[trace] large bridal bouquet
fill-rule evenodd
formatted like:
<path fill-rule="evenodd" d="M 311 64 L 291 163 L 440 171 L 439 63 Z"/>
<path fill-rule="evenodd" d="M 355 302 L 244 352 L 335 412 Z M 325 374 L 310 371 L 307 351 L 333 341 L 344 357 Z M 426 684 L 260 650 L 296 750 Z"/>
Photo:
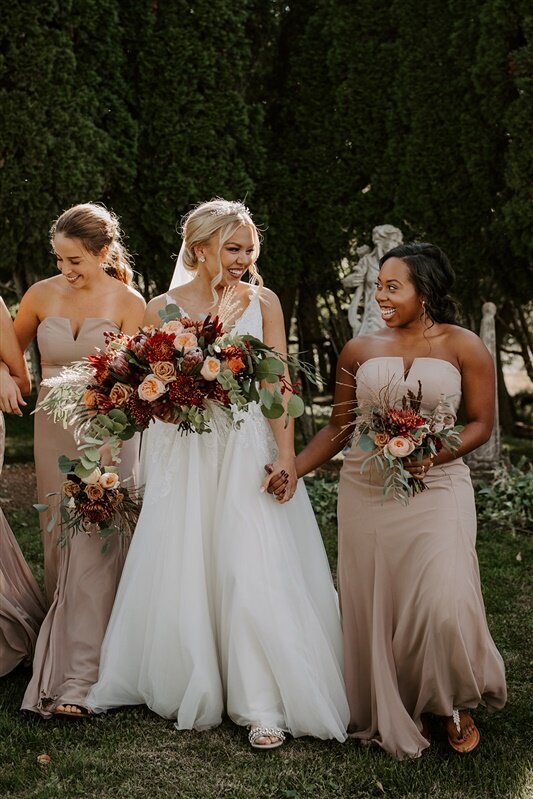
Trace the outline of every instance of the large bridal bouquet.
<path fill-rule="evenodd" d="M 64 487 L 63 518 L 74 532 L 88 524 L 104 522 L 107 531 L 110 517 L 116 519 L 133 495 L 123 487 L 118 503 L 111 495 L 95 498 L 94 512 L 85 513 L 85 484 L 102 486 L 101 478 L 105 471 L 100 464 L 100 448 L 105 442 L 109 447 L 114 461 L 120 461 L 120 442 L 147 428 L 155 418 L 173 424 L 184 434 L 210 432 L 214 409 L 222 409 L 236 426 L 242 423 L 243 415 L 251 403 L 257 402 L 268 419 L 296 417 L 303 413 L 304 405 L 294 386 L 284 377 L 285 360 L 260 340 L 250 335 L 233 335 L 225 325 L 236 309 L 232 291 L 228 289 L 223 296 L 217 316 L 198 321 L 183 316 L 177 305 L 168 305 L 159 312 L 162 322 L 161 328 L 145 327 L 133 336 L 110 332 L 105 334 L 106 348 L 63 370 L 59 376 L 42 381 L 50 390 L 35 410 L 44 411 L 65 426 L 74 425 L 78 428 L 80 458 L 74 461 L 60 457 L 60 467 L 69 475 Z M 81 494 L 72 488 L 72 482 L 81 486 Z M 288 393 L 289 398 L 285 406 L 284 395 Z M 271 387 L 260 386 L 263 381 Z"/>
<path fill-rule="evenodd" d="M 424 482 L 412 476 L 404 467 L 404 458 L 421 461 L 426 458 L 436 456 L 444 447 L 453 453 L 461 444 L 459 435 L 464 426 L 454 424 L 455 419 L 445 395 L 441 395 L 436 407 L 428 416 L 420 412 L 422 397 L 422 384 L 418 380 L 418 391 L 416 395 L 410 390 L 401 398 L 401 407 L 390 403 L 390 391 L 383 392 L 377 402 L 367 407 L 354 409 L 358 417 L 356 424 L 357 446 L 370 453 L 361 466 L 361 473 L 373 463 L 384 475 L 384 497 L 392 495 L 394 499 L 406 505 L 412 496 L 429 488 Z"/>

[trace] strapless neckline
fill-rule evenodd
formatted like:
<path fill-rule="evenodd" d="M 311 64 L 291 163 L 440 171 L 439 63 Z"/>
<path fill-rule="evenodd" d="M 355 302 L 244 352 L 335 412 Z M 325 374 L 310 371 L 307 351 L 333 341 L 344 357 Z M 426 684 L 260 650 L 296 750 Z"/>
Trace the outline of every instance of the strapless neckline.
<path fill-rule="evenodd" d="M 86 324 L 91 321 L 108 323 L 113 327 L 120 330 L 120 326 L 116 322 L 105 317 L 85 317 L 81 323 L 77 333 L 75 335 L 72 326 L 72 322 L 68 317 L 49 315 L 40 322 L 37 329 L 38 329 L 49 320 L 58 320 L 65 323 L 69 330 L 73 341 L 77 342 Z"/>
<path fill-rule="evenodd" d="M 416 356 L 412 361 L 408 369 L 405 368 L 405 361 L 403 356 L 399 356 L 386 355 L 384 356 L 375 356 L 364 361 L 358 368 L 355 374 L 357 376 L 358 372 L 366 365 L 374 361 L 385 360 L 390 360 L 401 361 L 403 381 L 406 382 L 409 377 L 416 362 L 421 361 L 435 361 L 446 364 L 450 367 L 461 377 L 462 377 L 460 370 L 453 364 L 449 361 L 445 359 L 429 356 Z"/>

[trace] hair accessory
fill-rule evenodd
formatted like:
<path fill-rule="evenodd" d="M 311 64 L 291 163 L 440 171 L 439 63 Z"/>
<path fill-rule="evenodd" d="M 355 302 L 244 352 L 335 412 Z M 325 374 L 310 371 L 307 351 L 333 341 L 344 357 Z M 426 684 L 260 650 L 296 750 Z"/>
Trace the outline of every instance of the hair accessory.
<path fill-rule="evenodd" d="M 217 217 L 230 215 L 236 212 L 238 213 L 243 212 L 250 216 L 252 216 L 248 208 L 243 204 L 236 202 L 230 202 L 225 205 L 216 208 L 210 211 L 211 215 Z"/>

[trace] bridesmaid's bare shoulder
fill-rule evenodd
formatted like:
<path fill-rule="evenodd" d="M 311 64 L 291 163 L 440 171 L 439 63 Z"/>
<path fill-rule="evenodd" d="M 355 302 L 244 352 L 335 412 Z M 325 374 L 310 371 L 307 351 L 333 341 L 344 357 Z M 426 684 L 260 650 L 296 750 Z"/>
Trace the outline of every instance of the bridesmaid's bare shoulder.
<path fill-rule="evenodd" d="M 58 297 L 64 294 L 64 288 L 61 274 L 40 280 L 32 284 L 25 293 L 22 299 L 25 305 L 40 311 L 42 315 L 46 315 L 46 308 Z"/>
<path fill-rule="evenodd" d="M 447 348 L 452 351 L 462 370 L 474 364 L 480 366 L 492 367 L 492 358 L 486 346 L 478 335 L 472 331 L 457 325 L 447 325 L 446 335 L 447 337 Z"/>
<path fill-rule="evenodd" d="M 339 357 L 339 362 L 343 368 L 348 369 L 354 374 L 362 363 L 372 357 L 376 347 L 375 335 L 368 335 L 366 336 L 357 336 L 349 340 L 344 346 Z"/>

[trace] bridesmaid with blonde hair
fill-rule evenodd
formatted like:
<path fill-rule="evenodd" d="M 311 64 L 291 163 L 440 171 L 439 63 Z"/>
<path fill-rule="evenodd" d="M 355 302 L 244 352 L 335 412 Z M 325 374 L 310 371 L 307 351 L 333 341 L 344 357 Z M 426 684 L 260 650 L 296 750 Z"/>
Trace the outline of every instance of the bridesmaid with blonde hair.
<path fill-rule="evenodd" d="M 14 329 L 24 350 L 36 336 L 40 355 L 42 376 L 48 378 L 58 375 L 62 368 L 105 346 L 105 331 L 135 333 L 142 322 L 145 304 L 139 293 L 133 289 L 129 255 L 121 243 L 121 232 L 117 217 L 101 205 L 87 203 L 74 206 L 60 215 L 51 228 L 51 242 L 60 274 L 36 283 L 23 296 Z M 23 700 L 22 709 L 35 711 L 46 717 L 57 714 L 79 717 L 86 714 L 85 695 L 97 676 L 100 648 L 122 570 L 127 548 L 125 538 L 117 537 L 104 555 L 98 536 L 78 533 L 64 547 L 58 546 L 59 524 L 49 533 L 51 512 L 42 513 L 46 597 L 50 606 L 38 638 L 32 678 Z M 35 423 L 35 455 L 38 501 L 44 504 L 50 502 L 49 494 L 59 490 L 63 480 L 57 464 L 60 454 L 76 458 L 77 448 L 72 429 L 64 430 L 43 413 L 37 413 Z M 138 461 L 138 441 L 136 437 L 124 444 L 121 454 L 120 474 L 123 480 L 134 475 Z M 110 464 L 110 455 L 104 446 L 102 454 L 104 464 Z M 42 399 L 47 389 L 41 386 L 38 400 Z"/>
<path fill-rule="evenodd" d="M 21 664 L 27 666 L 31 664 L 39 626 L 45 614 L 44 599 L 1 509 L 0 510 L 0 676 L 4 676 Z M 0 474 L 2 469 L 4 452 L 4 412 L 22 416 L 21 406 L 26 405 L 22 395 L 30 392 L 31 384 L 27 366 L 19 346 L 8 309 L 0 297 Z"/>

